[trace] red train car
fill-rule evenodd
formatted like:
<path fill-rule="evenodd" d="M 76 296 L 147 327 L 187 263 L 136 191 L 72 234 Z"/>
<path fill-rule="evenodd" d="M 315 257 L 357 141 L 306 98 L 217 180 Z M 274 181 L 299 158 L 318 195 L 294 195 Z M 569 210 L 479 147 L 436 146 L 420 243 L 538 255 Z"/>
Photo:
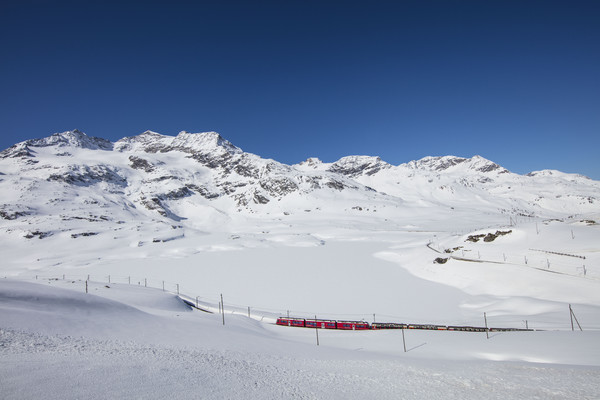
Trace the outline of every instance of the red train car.
<path fill-rule="evenodd" d="M 305 325 L 305 320 L 303 319 L 297 318 L 293 318 L 279 317 L 277 320 L 276 324 L 278 325 L 287 326 L 300 327 L 304 327 Z"/>
<path fill-rule="evenodd" d="M 368 323 L 363 321 L 337 321 L 337 329 L 344 330 L 365 330 L 370 329 L 370 327 Z"/>
<path fill-rule="evenodd" d="M 306 318 L 304 327 L 310 328 L 331 329 L 337 329 L 337 321 L 333 320 L 308 319 L 307 320 Z"/>

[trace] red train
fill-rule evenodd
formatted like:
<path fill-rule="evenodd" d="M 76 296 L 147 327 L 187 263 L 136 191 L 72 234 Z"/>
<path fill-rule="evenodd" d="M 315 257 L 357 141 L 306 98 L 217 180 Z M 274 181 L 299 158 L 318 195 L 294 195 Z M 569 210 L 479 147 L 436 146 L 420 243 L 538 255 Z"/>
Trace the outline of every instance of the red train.
<path fill-rule="evenodd" d="M 327 329 L 350 330 L 366 330 L 371 329 L 369 323 L 362 321 L 340 321 L 332 320 L 310 319 L 278 317 L 276 325 L 299 327 Z"/>
<path fill-rule="evenodd" d="M 393 323 L 387 323 L 375 322 L 371 324 L 363 321 L 344 321 L 317 319 L 308 319 L 288 317 L 279 317 L 276 322 L 277 325 L 295 327 L 300 327 L 324 329 L 351 330 L 370 330 L 393 329 L 410 329 L 456 331 L 479 332 L 491 331 L 489 332 L 510 331 L 532 331 L 532 329 L 506 328 L 490 328 L 470 326 L 450 326 L 430 324 L 415 324 Z"/>

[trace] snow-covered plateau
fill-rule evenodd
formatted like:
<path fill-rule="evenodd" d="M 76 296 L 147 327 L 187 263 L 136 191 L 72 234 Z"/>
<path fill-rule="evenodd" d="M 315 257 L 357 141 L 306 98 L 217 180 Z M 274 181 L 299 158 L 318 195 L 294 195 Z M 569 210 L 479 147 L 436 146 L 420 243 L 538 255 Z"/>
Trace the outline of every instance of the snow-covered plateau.
<path fill-rule="evenodd" d="M 482 157 L 430 157 L 395 166 L 373 156 L 349 156 L 328 164 L 313 157 L 295 166 L 248 154 L 214 132 L 178 134 L 175 138 L 148 131 L 113 143 L 75 130 L 22 142 L 0 152 L 0 345 L 0 391 L 2 399 L 211 398 L 383 398 L 598 399 L 600 384 L 600 181 L 548 169 L 520 176 Z M 273 324 L 279 315 L 306 318 L 468 326 L 524 329 L 510 332 L 470 332 L 405 329 L 354 331 L 284 327 Z"/>

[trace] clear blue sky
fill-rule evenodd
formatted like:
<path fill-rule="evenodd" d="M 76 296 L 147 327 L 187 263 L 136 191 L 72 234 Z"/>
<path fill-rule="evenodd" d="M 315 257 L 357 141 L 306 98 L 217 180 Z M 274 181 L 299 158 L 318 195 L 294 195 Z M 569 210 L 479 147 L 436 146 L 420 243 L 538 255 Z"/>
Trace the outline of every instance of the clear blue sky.
<path fill-rule="evenodd" d="M 541 169 L 557 169 L 600 179 L 600 1 L 425 1 L 314 1 L 308 0 L 244 1 L 48 1 L 4 0 L 0 2 L 0 145 L 3 149 L 19 141 L 73 129 L 113 140 L 151 130 L 174 136 L 180 131 L 217 131 L 243 150 L 290 164 L 315 156 L 330 162 L 348 154 L 379 155 L 387 162 L 398 164 L 430 155 L 484 156 L 519 174 Z"/>

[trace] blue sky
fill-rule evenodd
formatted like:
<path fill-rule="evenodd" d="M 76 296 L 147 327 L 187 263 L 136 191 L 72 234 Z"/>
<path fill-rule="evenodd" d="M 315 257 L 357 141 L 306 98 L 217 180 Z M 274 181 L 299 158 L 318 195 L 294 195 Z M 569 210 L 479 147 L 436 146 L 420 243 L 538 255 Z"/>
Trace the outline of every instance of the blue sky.
<path fill-rule="evenodd" d="M 5 0 L 0 3 L 0 148 L 5 148 L 17 142 L 77 128 L 91 135 L 113 140 L 151 130 L 174 136 L 180 131 L 217 131 L 243 150 L 291 164 L 314 156 L 330 163 L 346 155 L 377 155 L 394 165 L 431 155 L 483 156 L 518 174 L 548 168 L 600 177 L 600 1 L 294 1 L 49 1 Z"/>

